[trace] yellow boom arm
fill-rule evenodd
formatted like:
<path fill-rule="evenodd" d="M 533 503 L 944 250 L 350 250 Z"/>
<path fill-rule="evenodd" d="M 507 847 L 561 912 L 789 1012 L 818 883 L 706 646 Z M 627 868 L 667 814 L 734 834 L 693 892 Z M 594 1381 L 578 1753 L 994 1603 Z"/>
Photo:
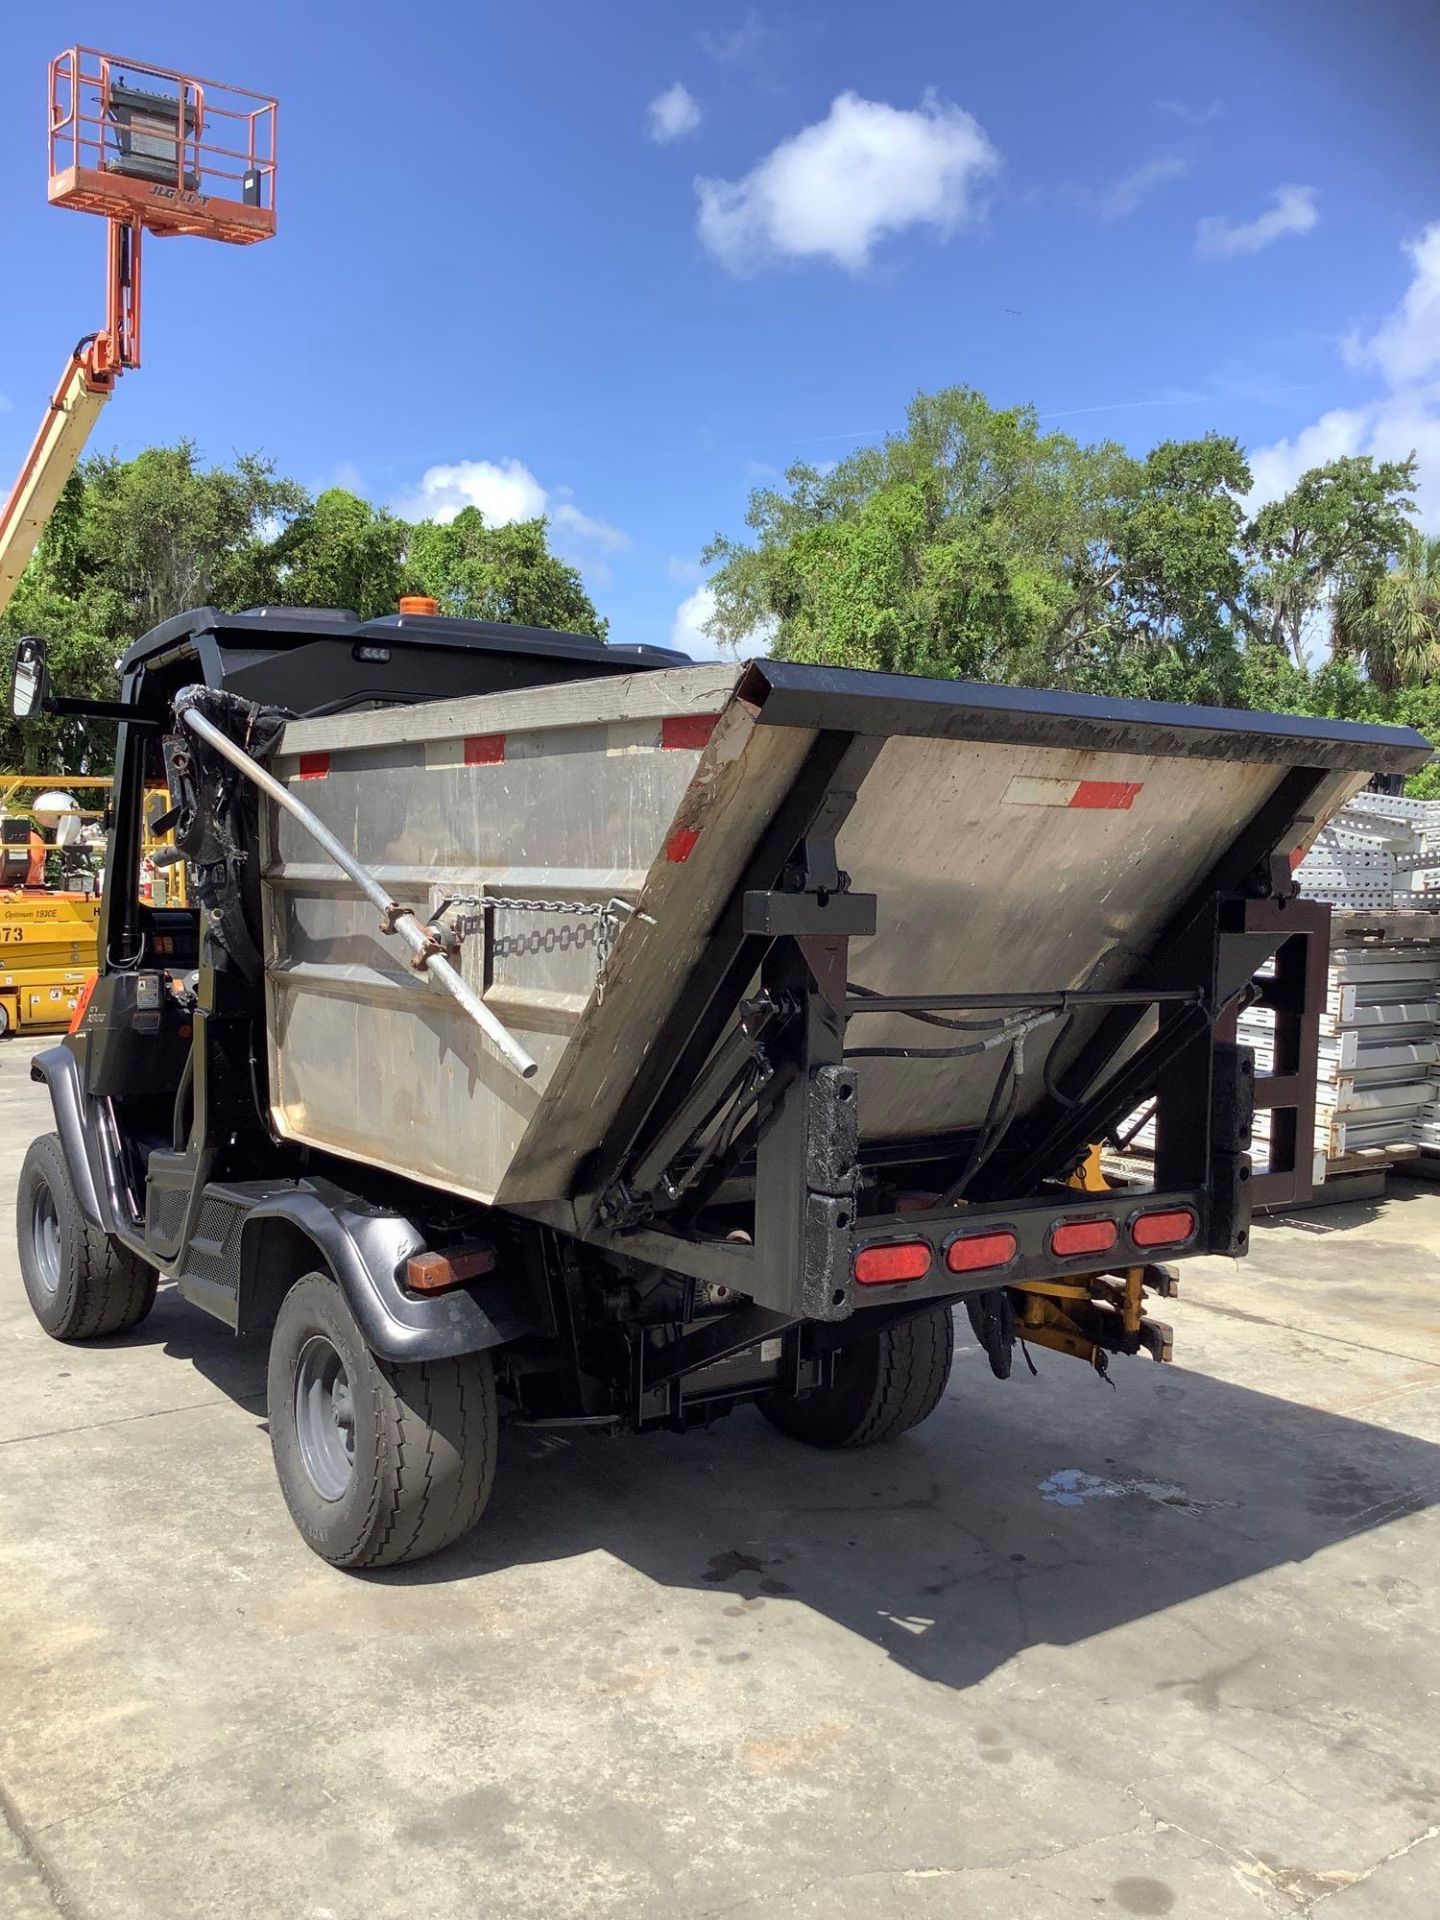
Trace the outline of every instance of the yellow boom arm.
<path fill-rule="evenodd" d="M 113 390 L 114 376 L 95 372 L 91 356 L 83 348 L 71 360 L 57 388 L 13 490 L 0 516 L 0 613 L 5 609 L 67 482 L 73 472 L 105 401 Z"/>

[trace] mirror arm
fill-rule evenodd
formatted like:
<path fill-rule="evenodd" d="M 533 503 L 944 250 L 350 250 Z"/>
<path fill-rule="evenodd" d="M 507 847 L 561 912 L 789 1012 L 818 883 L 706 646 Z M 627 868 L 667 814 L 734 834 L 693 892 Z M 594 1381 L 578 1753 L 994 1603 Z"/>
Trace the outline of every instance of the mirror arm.
<path fill-rule="evenodd" d="M 38 710 L 46 715 L 93 719 L 127 724 L 142 729 L 157 729 L 162 723 L 159 719 L 143 716 L 133 707 L 120 702 L 92 701 L 48 695 Z"/>

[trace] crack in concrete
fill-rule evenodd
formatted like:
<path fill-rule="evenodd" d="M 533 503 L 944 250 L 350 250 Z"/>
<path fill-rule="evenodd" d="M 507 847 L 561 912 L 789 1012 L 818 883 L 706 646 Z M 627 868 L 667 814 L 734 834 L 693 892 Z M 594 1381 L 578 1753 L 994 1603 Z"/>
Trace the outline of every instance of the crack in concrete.
<path fill-rule="evenodd" d="M 729 1920 L 762 1900 L 768 1902 L 777 1897 L 791 1899 L 813 1892 L 869 1881 L 893 1883 L 921 1879 L 957 1879 L 983 1873 L 1011 1873 L 1038 1866 L 1093 1847 L 1154 1830 L 1156 1823 L 1147 1816 L 1127 1827 L 1088 1836 L 1034 1852 L 1013 1854 L 964 1864 L 929 1864 L 906 1867 L 886 1866 L 859 1868 L 849 1872 L 805 1879 L 779 1889 L 773 1887 L 721 1907 L 705 1909 L 696 1920 Z"/>
<path fill-rule="evenodd" d="M 1432 1824 L 1411 1840 L 1396 1848 L 1355 1877 L 1348 1885 L 1334 1888 L 1322 1894 L 1310 1904 L 1306 1911 L 1313 1912 L 1315 1908 L 1342 1893 L 1348 1892 L 1369 1880 L 1384 1867 L 1405 1856 L 1440 1836 L 1440 1824 Z"/>
<path fill-rule="evenodd" d="M 122 1424 L 129 1424 L 190 1411 L 238 1403 L 263 1402 L 267 1395 L 261 1390 L 246 1394 L 223 1393 L 204 1400 L 156 1410 L 27 1434 L 15 1435 L 0 1441 L 0 1447 L 24 1444 L 36 1441 L 102 1430 Z"/>
<path fill-rule="evenodd" d="M 1193 1291 L 1185 1296 L 1186 1312 L 1197 1311 L 1229 1319 L 1237 1319 L 1277 1331 L 1284 1331 L 1319 1341 L 1421 1366 L 1440 1371 L 1440 1361 L 1431 1361 L 1408 1351 L 1398 1351 L 1351 1339 L 1314 1328 L 1277 1320 L 1243 1309 L 1228 1307 L 1216 1301 L 1201 1299 Z"/>
<path fill-rule="evenodd" d="M 60 1920 L 87 1920 L 84 1911 L 74 1900 L 63 1880 L 48 1858 L 4 1783 L 0 1780 L 0 1819 L 13 1837 L 23 1857 L 33 1869 Z"/>

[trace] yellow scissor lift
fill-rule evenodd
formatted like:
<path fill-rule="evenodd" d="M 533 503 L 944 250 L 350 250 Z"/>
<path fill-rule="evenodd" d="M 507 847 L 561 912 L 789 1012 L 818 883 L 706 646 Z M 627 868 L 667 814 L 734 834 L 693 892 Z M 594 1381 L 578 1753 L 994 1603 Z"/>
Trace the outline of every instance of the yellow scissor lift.
<path fill-rule="evenodd" d="M 44 885 L 43 857 L 54 849 L 35 837 L 24 884 L 0 887 L 0 1035 L 61 1031 L 68 1025 L 86 981 L 96 970 L 100 892 Z M 33 805 L 17 804 L 17 795 L 39 796 L 47 789 L 107 796 L 113 781 L 107 776 L 0 774 L 0 812 L 6 820 L 36 821 Z M 154 866 L 153 853 L 169 839 L 154 836 L 150 825 L 170 804 L 163 788 L 146 796 L 141 893 L 159 883 L 165 896 L 154 904 L 185 905 L 183 866 L 168 866 L 161 876 Z M 104 807 L 73 809 L 82 821 L 98 822 L 104 818 Z"/>

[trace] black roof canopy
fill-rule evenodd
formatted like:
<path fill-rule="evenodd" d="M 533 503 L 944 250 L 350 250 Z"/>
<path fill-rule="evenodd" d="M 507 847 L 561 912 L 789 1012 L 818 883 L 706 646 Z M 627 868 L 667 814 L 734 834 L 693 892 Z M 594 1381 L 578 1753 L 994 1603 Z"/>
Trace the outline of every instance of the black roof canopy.
<path fill-rule="evenodd" d="M 246 649 L 286 649 L 322 638 L 360 640 L 371 638 L 379 645 L 545 654 L 552 658 L 623 660 L 627 668 L 688 664 L 688 656 L 666 648 L 608 643 L 593 635 L 573 634 L 515 624 L 397 613 L 362 622 L 350 609 L 283 606 L 256 607 L 233 613 L 206 606 L 177 614 L 133 642 L 122 660 L 123 672 L 158 659 L 188 639 L 211 634 L 224 643 Z"/>
<path fill-rule="evenodd" d="M 126 700 L 145 701 L 145 687 L 170 684 L 169 667 L 180 666 L 182 680 L 196 677 L 254 702 L 306 716 L 379 704 L 402 704 L 688 664 L 688 656 L 660 647 L 609 644 L 592 635 L 567 634 L 520 625 L 405 613 L 363 621 L 349 609 L 266 606 L 231 614 L 208 606 L 174 616 L 134 642 L 122 660 Z"/>

